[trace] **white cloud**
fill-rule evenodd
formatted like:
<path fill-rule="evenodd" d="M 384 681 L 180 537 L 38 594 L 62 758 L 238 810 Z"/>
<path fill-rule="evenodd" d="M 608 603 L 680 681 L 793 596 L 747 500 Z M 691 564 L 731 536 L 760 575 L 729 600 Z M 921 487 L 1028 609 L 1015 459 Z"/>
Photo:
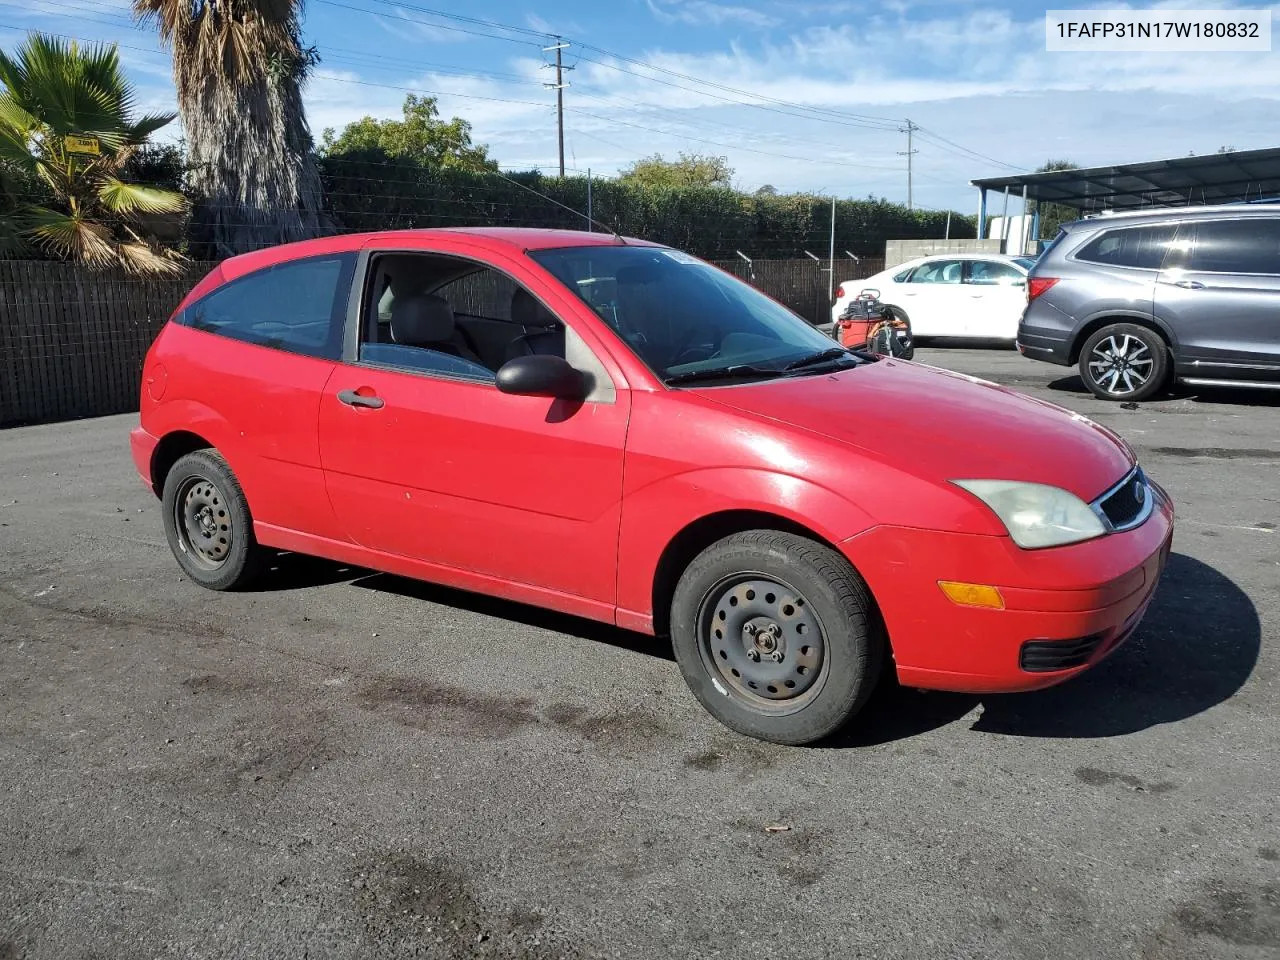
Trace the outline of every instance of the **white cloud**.
<path fill-rule="evenodd" d="M 742 25 L 764 29 L 780 25 L 783 21 L 777 17 L 749 7 L 719 3 L 712 0 L 646 0 L 646 4 L 656 19 L 665 24 L 709 25 L 713 26 Z"/>

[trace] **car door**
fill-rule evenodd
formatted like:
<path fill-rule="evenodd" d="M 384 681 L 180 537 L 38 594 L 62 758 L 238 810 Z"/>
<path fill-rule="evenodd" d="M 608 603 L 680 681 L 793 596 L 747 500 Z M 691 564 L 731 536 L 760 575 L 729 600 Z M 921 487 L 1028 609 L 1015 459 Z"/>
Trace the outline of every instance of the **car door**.
<path fill-rule="evenodd" d="M 902 284 L 895 289 L 895 295 L 901 297 L 900 307 L 907 313 L 915 337 L 960 337 L 965 335 L 966 322 L 961 299 L 962 290 L 963 264 L 959 259 L 929 260 L 915 268 Z"/>
<path fill-rule="evenodd" d="M 965 335 L 972 338 L 1011 340 L 1016 339 L 1019 321 L 1026 305 L 1026 274 L 1010 261 L 975 259 L 966 262 L 963 284 L 965 289 Z"/>
<path fill-rule="evenodd" d="M 1178 371 L 1185 376 L 1268 382 L 1280 381 L 1280 217 L 1252 217 L 1184 222 L 1157 282 L 1155 314 L 1172 328 L 1179 344 Z"/>
<path fill-rule="evenodd" d="M 553 285 L 518 262 L 454 245 L 449 255 L 434 250 L 366 251 L 365 283 L 358 314 L 349 321 L 348 344 L 320 402 L 320 444 L 327 486 L 336 515 L 352 540 L 369 549 L 587 601 L 599 611 L 614 604 L 624 442 L 630 405 L 629 391 L 617 388 L 619 376 L 572 325 L 572 317 L 551 312 L 566 304 Z M 522 290 L 524 313 L 543 311 L 536 318 L 480 315 L 493 308 L 458 303 L 458 313 L 494 324 L 511 323 L 510 350 L 484 358 L 469 345 L 477 339 L 458 326 L 450 304 L 455 330 L 396 328 L 411 303 L 430 302 L 442 319 L 447 298 L 436 295 L 463 275 L 472 294 L 486 276 L 504 279 L 511 290 Z M 494 368 L 519 351 L 560 351 L 596 385 L 583 403 L 505 394 L 496 389 Z M 378 282 L 393 261 L 397 275 L 387 283 Z M 515 281 L 533 279 L 527 289 Z"/>

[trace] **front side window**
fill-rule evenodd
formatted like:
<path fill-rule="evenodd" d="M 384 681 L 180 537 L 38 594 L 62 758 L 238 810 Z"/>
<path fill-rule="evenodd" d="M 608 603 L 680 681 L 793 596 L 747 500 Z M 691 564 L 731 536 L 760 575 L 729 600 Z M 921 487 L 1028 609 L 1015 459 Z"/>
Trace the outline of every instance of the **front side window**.
<path fill-rule="evenodd" d="M 347 254 L 289 261 L 246 275 L 218 288 L 188 309 L 178 321 L 193 328 L 249 343 L 325 359 L 339 358 L 347 298 L 355 257 Z"/>
<path fill-rule="evenodd" d="M 1256 218 L 1242 218 L 1233 220 L 1194 222 L 1183 225 L 1190 235 L 1180 265 L 1191 271 L 1202 272 L 1280 275 L 1280 219 Z"/>
<path fill-rule="evenodd" d="M 595 246 L 541 250 L 528 254 L 588 306 L 623 339 L 655 374 L 669 382 L 740 371 L 747 378 L 782 373 L 785 366 L 835 352 L 852 363 L 857 360 L 803 319 L 749 285 L 689 255 L 666 248 L 627 246 Z"/>
<path fill-rule="evenodd" d="M 943 260 L 927 262 L 918 267 L 909 278 L 909 283 L 950 284 L 957 284 L 961 283 L 963 272 L 963 262 L 958 260 Z"/>
<path fill-rule="evenodd" d="M 398 253 L 379 256 L 372 262 L 357 354 L 358 361 L 406 370 L 492 383 L 497 370 L 514 357 L 533 354 L 565 355 L 565 326 L 526 290 L 506 274 L 479 263 L 445 255 Z"/>
<path fill-rule="evenodd" d="M 1176 230 L 1176 226 L 1167 224 L 1113 229 L 1102 233 L 1087 243 L 1076 255 L 1076 259 L 1098 264 L 1156 270 L 1160 269 L 1173 245 Z"/>

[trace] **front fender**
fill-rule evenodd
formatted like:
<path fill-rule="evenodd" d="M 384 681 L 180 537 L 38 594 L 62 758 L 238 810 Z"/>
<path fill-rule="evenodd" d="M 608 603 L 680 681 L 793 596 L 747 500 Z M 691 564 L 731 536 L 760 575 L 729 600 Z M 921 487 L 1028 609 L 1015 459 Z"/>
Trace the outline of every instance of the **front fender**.
<path fill-rule="evenodd" d="M 691 524 L 716 514 L 732 511 L 752 511 L 768 514 L 803 526 L 834 545 L 874 526 L 868 514 L 848 499 L 805 478 L 757 468 L 725 467 L 692 470 L 663 478 L 636 490 L 624 493 L 619 544 L 618 591 L 618 624 L 647 631 L 652 629 L 654 584 L 660 559 L 667 546 Z"/>

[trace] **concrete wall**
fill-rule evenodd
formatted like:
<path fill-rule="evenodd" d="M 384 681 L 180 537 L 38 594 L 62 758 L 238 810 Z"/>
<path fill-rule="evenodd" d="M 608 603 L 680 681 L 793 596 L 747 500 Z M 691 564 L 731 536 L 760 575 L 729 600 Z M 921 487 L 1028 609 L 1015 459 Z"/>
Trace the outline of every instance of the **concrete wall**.
<path fill-rule="evenodd" d="M 1002 243 L 1000 239 L 987 240 L 963 239 L 939 240 L 886 240 L 885 269 L 916 258 L 944 254 L 1002 253 Z"/>

